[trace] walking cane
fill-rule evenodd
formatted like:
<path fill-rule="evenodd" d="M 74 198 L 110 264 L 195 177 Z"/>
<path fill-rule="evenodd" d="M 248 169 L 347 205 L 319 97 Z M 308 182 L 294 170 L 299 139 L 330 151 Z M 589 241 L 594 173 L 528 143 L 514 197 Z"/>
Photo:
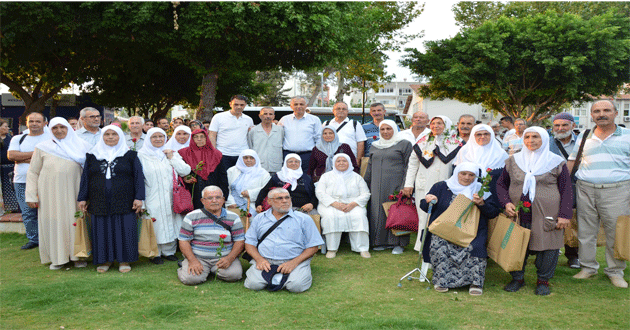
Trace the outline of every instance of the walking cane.
<path fill-rule="evenodd" d="M 429 287 L 426 288 L 429 289 L 431 285 L 429 280 L 426 276 L 421 270 L 422 256 L 425 240 L 427 235 L 428 225 L 429 220 L 432 212 L 432 208 L 435 203 L 436 205 L 437 200 L 432 200 L 429 204 L 427 215 L 427 220 L 424 228 L 421 232 L 421 242 L 418 261 L 418 267 L 412 270 L 400 278 L 399 282 L 397 285 L 398 287 L 402 287 L 402 282 L 406 277 L 410 281 L 414 279 L 418 279 L 420 281 L 424 280 L 429 282 Z M 411 276 L 417 271 L 419 273 L 418 277 Z"/>

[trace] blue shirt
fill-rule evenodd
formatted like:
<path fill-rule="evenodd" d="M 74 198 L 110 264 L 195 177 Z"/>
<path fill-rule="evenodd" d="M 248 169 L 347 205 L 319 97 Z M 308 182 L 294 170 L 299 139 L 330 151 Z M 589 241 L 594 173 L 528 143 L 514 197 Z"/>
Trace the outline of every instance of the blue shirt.
<path fill-rule="evenodd" d="M 297 119 L 294 114 L 285 115 L 280 120 L 278 124 L 284 127 L 283 149 L 286 150 L 296 152 L 302 152 L 311 151 L 314 147 L 316 143 L 320 141 L 322 131 L 321 120 L 316 116 L 306 113 L 301 119 Z"/>
<path fill-rule="evenodd" d="M 286 219 L 264 239 L 258 247 L 258 251 L 264 259 L 281 260 L 290 260 L 295 258 L 301 254 L 305 249 L 325 244 L 313 220 L 310 216 L 303 213 L 291 210 L 286 214 L 290 217 Z M 270 209 L 255 216 L 251 222 L 251 226 L 246 233 L 245 238 L 245 243 L 255 246 L 258 246 L 258 240 L 277 220 L 273 214 L 271 209 Z"/>
<path fill-rule="evenodd" d="M 576 140 L 576 135 L 573 133 L 571 133 L 571 139 L 569 143 L 565 144 L 560 141 L 560 142 L 563 146 L 568 156 L 571 153 L 574 148 Z M 555 138 L 551 138 L 549 143 L 549 147 L 550 151 L 566 159 L 562 153 L 557 145 L 556 140 Z"/>
<path fill-rule="evenodd" d="M 374 124 L 372 120 L 371 122 L 362 125 L 363 128 L 367 139 L 365 144 L 365 148 L 364 155 L 368 158 L 371 145 L 374 141 L 377 141 L 380 137 L 380 132 L 379 127 Z"/>

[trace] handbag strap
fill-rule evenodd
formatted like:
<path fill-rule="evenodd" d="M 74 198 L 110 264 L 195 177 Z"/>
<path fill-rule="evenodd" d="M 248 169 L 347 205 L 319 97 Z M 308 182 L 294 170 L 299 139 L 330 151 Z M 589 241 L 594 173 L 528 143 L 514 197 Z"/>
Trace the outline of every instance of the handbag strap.
<path fill-rule="evenodd" d="M 584 146 L 590 132 L 590 129 L 587 129 L 584 133 L 582 139 L 576 158 L 570 177 L 573 179 L 581 163 L 582 159 L 583 152 Z"/>
<path fill-rule="evenodd" d="M 564 147 L 561 141 L 557 139 L 554 138 L 554 141 L 560 152 L 561 152 L 565 159 L 568 159 L 569 156 Z"/>
<path fill-rule="evenodd" d="M 205 207 L 200 209 L 202 210 L 202 212 L 206 215 L 212 220 L 216 223 L 220 225 L 226 229 L 226 230 L 231 232 L 231 227 L 218 218 L 214 215 L 205 209 Z"/>
<path fill-rule="evenodd" d="M 269 228 L 261 237 L 258 241 L 257 248 L 259 247 L 262 241 L 286 219 L 290 216 L 288 214 L 286 215 L 280 219 Z"/>

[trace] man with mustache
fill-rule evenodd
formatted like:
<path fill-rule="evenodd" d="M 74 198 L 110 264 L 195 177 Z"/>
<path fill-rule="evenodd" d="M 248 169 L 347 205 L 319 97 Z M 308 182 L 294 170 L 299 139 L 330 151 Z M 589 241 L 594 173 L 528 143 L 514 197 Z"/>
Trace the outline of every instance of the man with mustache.
<path fill-rule="evenodd" d="M 607 266 L 603 271 L 609 278 L 614 286 L 621 288 L 628 288 L 628 283 L 623 279 L 626 261 L 614 258 L 613 250 L 617 218 L 621 215 L 630 214 L 630 159 L 630 129 L 622 128 L 614 123 L 614 118 L 619 114 L 615 105 L 611 100 L 597 100 L 591 107 L 591 115 L 596 126 L 586 137 L 582 132 L 578 137 L 573 150 L 568 159 L 568 167 L 572 170 L 574 166 L 578 166 L 576 174 L 577 182 L 576 186 L 578 223 L 579 257 L 582 270 L 573 278 L 586 279 L 597 274 L 599 265 L 596 259 L 596 243 L 601 221 L 606 235 L 606 247 L 605 251 Z M 576 159 L 583 139 L 586 139 L 583 148 L 582 159 Z"/>
<path fill-rule="evenodd" d="M 467 142 L 470 136 L 470 133 L 472 129 L 475 124 L 475 117 L 469 114 L 463 114 L 465 115 L 461 115 L 457 124 L 457 128 L 459 136 L 464 141 L 464 145 Z"/>

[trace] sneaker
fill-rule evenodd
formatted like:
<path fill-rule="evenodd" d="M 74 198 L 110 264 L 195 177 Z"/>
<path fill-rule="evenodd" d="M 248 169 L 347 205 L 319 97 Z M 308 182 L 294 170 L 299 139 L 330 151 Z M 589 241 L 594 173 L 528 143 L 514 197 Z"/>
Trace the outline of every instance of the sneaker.
<path fill-rule="evenodd" d="M 58 270 L 63 268 L 65 266 L 63 265 L 55 265 L 51 264 L 49 267 L 50 270 Z"/>
<path fill-rule="evenodd" d="M 541 295 L 546 296 L 544 295 L 549 295 L 551 291 L 550 290 L 548 281 L 538 280 L 537 281 L 537 286 L 535 290 L 535 294 L 537 295 Z"/>
<path fill-rule="evenodd" d="M 374 247 L 373 250 L 376 251 L 383 251 L 387 249 L 387 247 L 385 246 L 377 246 L 379 247 Z"/>
<path fill-rule="evenodd" d="M 26 245 L 21 246 L 21 249 L 24 250 L 32 249 L 36 247 L 38 247 L 38 243 L 30 242 L 30 241 L 25 244 Z"/>
<path fill-rule="evenodd" d="M 516 292 L 525 284 L 524 280 L 516 280 L 514 279 L 504 287 L 504 290 L 508 292 Z"/>
<path fill-rule="evenodd" d="M 610 275 L 609 278 L 614 286 L 620 288 L 628 288 L 628 284 L 623 278 L 623 277 L 616 275 Z"/>
<path fill-rule="evenodd" d="M 568 267 L 575 269 L 579 269 L 581 268 L 580 263 L 578 258 L 573 258 L 568 260 Z"/>
<path fill-rule="evenodd" d="M 333 251 L 329 250 L 326 254 L 326 258 L 335 258 L 336 256 L 336 251 Z"/>
<path fill-rule="evenodd" d="M 573 278 L 580 279 L 587 279 L 597 274 L 597 271 L 596 271 L 589 269 L 583 268 L 580 272 L 573 276 Z"/>
<path fill-rule="evenodd" d="M 395 255 L 402 254 L 404 250 L 403 247 L 399 246 L 397 246 L 393 248 L 392 253 L 393 254 Z"/>
<path fill-rule="evenodd" d="M 371 254 L 367 251 L 362 251 L 361 253 L 360 251 L 360 256 L 364 258 L 371 258 Z"/>
<path fill-rule="evenodd" d="M 87 262 L 85 261 L 74 261 L 74 267 L 79 268 L 83 268 L 87 267 Z"/>

